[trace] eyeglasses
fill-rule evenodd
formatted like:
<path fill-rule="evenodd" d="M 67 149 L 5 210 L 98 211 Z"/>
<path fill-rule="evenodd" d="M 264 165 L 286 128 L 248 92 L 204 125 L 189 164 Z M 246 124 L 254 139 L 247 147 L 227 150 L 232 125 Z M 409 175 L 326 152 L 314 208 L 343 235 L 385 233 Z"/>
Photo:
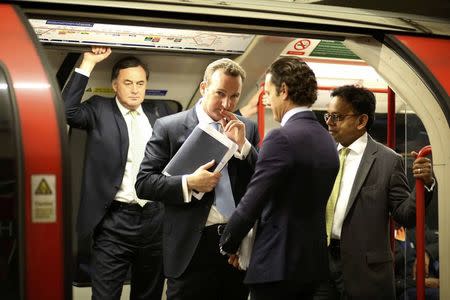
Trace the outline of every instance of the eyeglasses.
<path fill-rule="evenodd" d="M 345 114 L 329 113 L 325 113 L 324 116 L 325 123 L 326 121 L 327 123 L 330 118 L 332 122 L 335 123 L 339 121 L 343 121 L 346 117 L 351 116 L 359 116 L 355 114 Z"/>

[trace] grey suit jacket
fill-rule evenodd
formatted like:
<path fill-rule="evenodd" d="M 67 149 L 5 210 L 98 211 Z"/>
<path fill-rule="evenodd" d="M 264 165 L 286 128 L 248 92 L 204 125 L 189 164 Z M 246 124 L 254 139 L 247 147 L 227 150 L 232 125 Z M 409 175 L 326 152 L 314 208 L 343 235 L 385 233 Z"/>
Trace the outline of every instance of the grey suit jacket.
<path fill-rule="evenodd" d="M 163 234 L 163 246 L 164 268 L 166 276 L 176 278 L 183 274 L 193 255 L 199 241 L 214 199 L 214 191 L 205 194 L 200 201 L 194 200 L 189 203 L 184 202 L 182 190 L 182 176 L 165 176 L 160 173 L 175 154 L 198 123 L 194 108 L 177 114 L 158 119 L 155 124 L 152 137 L 147 145 L 146 154 L 137 178 L 136 189 L 139 197 L 164 203 L 165 211 Z M 233 157 L 228 164 L 228 170 L 234 198 L 237 204 L 239 202 L 253 173 L 257 156 L 256 147 L 259 141 L 259 137 L 256 124 L 245 118 L 238 116 L 240 120 L 244 122 L 246 127 L 246 137 L 253 146 L 245 161 Z"/>
<path fill-rule="evenodd" d="M 367 146 L 364 152 L 351 192 L 341 234 L 341 255 L 345 290 L 352 299 L 395 299 L 393 258 L 390 246 L 389 219 L 390 213 L 395 221 L 406 227 L 415 226 L 415 192 L 411 193 L 405 173 L 404 164 L 402 157 L 387 147 L 375 141 L 369 135 Z M 426 202 L 431 201 L 431 193 L 426 192 Z"/>

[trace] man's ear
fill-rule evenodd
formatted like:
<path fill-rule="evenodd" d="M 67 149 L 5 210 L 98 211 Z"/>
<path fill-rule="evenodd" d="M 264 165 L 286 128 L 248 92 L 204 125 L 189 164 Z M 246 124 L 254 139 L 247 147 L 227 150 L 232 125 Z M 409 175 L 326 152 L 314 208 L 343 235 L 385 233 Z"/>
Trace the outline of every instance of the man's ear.
<path fill-rule="evenodd" d="M 117 93 L 117 81 L 115 78 L 112 82 L 112 87 L 115 93 L 116 91 Z"/>
<path fill-rule="evenodd" d="M 203 80 L 200 84 L 200 92 L 202 96 L 205 96 L 207 85 L 208 84 L 204 81 Z"/>
<path fill-rule="evenodd" d="M 368 121 L 368 115 L 364 114 L 363 114 L 358 117 L 358 124 L 357 128 L 360 129 L 366 128 L 365 127 Z"/>
<path fill-rule="evenodd" d="M 288 94 L 289 96 L 288 90 L 288 86 L 283 82 L 280 87 L 280 91 L 279 94 L 282 98 L 284 100 L 288 99 Z"/>

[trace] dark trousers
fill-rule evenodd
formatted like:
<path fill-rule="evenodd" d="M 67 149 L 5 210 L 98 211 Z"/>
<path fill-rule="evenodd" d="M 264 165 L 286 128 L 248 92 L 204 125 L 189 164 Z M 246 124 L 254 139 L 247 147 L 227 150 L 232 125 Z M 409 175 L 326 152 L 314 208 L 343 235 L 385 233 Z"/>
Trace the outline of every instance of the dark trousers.
<path fill-rule="evenodd" d="M 236 269 L 227 263 L 228 257 L 220 254 L 219 249 L 219 234 L 216 225 L 205 227 L 199 243 L 192 259 L 186 270 L 179 278 L 167 278 L 167 300 L 246 300 L 248 296 L 248 289 L 243 283 L 245 273 Z"/>
<path fill-rule="evenodd" d="M 300 284 L 296 282 L 290 281 L 280 281 L 278 282 L 273 282 L 258 284 L 253 284 L 249 286 L 250 290 L 250 300 L 273 300 L 277 299 L 290 300 L 315 300 L 316 289 L 320 286 L 320 283 Z"/>
<path fill-rule="evenodd" d="M 320 285 L 320 286 L 316 292 L 314 299 L 321 300 L 347 300 L 348 298 L 345 292 L 343 279 L 342 264 L 340 252 L 340 244 L 339 240 L 332 240 L 328 248 L 329 268 L 329 280 Z"/>
<path fill-rule="evenodd" d="M 131 265 L 131 288 L 130 299 L 137 299 L 160 300 L 161 298 L 164 280 L 162 268 L 162 225 L 163 211 L 162 204 L 155 202 L 148 203 L 143 207 L 137 204 L 128 204 L 114 201 L 101 223 L 96 228 L 93 238 L 93 244 L 91 258 L 92 299 L 120 299 L 123 284 Z"/>

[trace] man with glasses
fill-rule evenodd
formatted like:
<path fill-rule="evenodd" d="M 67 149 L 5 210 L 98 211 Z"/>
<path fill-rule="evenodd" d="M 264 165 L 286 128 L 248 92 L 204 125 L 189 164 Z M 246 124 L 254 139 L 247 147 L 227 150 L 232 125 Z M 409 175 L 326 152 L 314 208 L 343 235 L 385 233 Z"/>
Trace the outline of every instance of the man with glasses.
<path fill-rule="evenodd" d="M 415 192 L 410 192 L 406 176 L 402 157 L 387 147 L 373 140 L 367 132 L 374 122 L 376 104 L 374 94 L 365 88 L 347 85 L 340 87 L 332 92 L 332 99 L 324 116 L 329 131 L 338 144 L 337 148 L 340 154 L 341 167 L 327 205 L 326 220 L 328 240 L 330 280 L 328 285 L 322 287 L 319 294 L 324 299 L 395 299 L 395 288 L 389 230 L 389 215 L 393 217 L 395 221 L 407 227 L 415 226 Z M 432 164 L 429 158 L 416 158 L 412 168 L 414 176 L 423 180 L 427 189 L 426 196 L 427 204 L 431 199 L 431 192 L 435 183 L 432 173 Z M 418 154 L 412 151 L 413 157 Z"/>

